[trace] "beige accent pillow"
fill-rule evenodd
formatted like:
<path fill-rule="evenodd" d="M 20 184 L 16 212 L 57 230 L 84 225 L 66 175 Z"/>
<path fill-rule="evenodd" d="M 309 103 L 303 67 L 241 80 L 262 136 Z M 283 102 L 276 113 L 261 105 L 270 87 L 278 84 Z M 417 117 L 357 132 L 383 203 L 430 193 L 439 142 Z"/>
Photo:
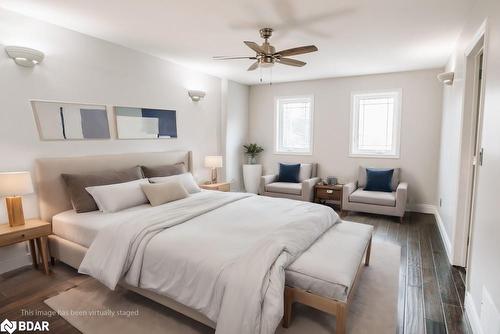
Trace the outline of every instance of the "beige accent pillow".
<path fill-rule="evenodd" d="M 182 184 L 178 181 L 170 181 L 168 182 L 152 184 L 141 184 L 142 189 L 146 195 L 149 201 L 152 206 L 156 206 L 160 205 L 185 198 L 189 196 L 187 191 Z"/>

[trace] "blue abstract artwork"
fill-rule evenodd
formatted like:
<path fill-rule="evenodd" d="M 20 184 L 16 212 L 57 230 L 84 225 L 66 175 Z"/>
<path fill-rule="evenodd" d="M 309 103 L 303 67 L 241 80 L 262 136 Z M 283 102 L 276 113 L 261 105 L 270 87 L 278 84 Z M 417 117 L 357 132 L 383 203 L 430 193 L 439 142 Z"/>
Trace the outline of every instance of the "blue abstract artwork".
<path fill-rule="evenodd" d="M 118 136 L 119 139 L 143 139 L 166 138 L 177 138 L 176 110 L 169 110 L 145 108 L 123 107 L 115 107 L 115 111 Z"/>
<path fill-rule="evenodd" d="M 105 106 L 58 102 L 36 101 L 31 102 L 41 140 L 61 140 L 65 141 L 70 140 L 91 140 L 110 139 L 110 132 L 106 107 Z"/>

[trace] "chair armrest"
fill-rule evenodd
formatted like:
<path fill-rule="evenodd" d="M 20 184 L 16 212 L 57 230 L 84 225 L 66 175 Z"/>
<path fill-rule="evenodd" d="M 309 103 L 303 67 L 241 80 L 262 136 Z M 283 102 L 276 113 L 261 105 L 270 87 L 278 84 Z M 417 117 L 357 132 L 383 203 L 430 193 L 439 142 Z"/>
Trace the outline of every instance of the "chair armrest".
<path fill-rule="evenodd" d="M 398 207 L 399 205 L 400 204 L 405 206 L 403 207 L 406 207 L 407 197 L 408 188 L 408 184 L 404 182 L 400 182 L 396 190 L 396 202 Z"/>
<path fill-rule="evenodd" d="M 263 175 L 265 176 L 261 176 L 261 178 L 259 190 L 259 194 L 263 194 L 265 191 L 265 185 L 276 181 L 277 177 L 277 175 Z"/>
<path fill-rule="evenodd" d="M 312 202 L 314 199 L 314 187 L 317 183 L 321 181 L 321 177 L 312 177 L 314 178 L 307 179 L 303 181 L 302 182 L 302 198 L 305 202 L 306 201 Z"/>
<path fill-rule="evenodd" d="M 357 188 L 357 182 L 351 182 L 343 185 L 343 203 L 348 203 L 349 201 L 349 197 Z"/>

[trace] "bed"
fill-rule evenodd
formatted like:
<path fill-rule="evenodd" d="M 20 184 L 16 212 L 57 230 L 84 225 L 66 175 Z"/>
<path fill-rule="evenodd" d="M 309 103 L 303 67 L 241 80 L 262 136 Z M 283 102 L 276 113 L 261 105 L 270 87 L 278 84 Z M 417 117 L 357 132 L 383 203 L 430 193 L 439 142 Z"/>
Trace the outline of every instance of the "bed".
<path fill-rule="evenodd" d="M 43 220 L 52 221 L 54 234 L 48 238 L 51 256 L 85 272 L 85 268 L 108 287 L 113 288 L 113 282 L 120 275 L 119 284 L 214 328 L 221 333 L 241 332 L 254 333 L 273 333 L 285 311 L 285 325 L 289 324 L 291 305 L 294 301 L 308 303 L 303 297 L 322 295 L 336 307 L 326 310 L 316 297 L 309 305 L 340 316 L 350 298 L 353 284 L 359 272 L 358 264 L 345 266 L 340 260 L 335 262 L 344 269 L 344 278 L 336 278 L 339 284 L 331 281 L 325 290 L 324 285 L 310 285 L 311 279 L 321 279 L 321 270 L 316 270 L 317 276 L 307 279 L 307 261 L 295 260 L 309 256 L 305 252 L 313 243 L 317 253 L 324 253 L 325 245 L 335 243 L 339 244 L 356 234 L 356 242 L 346 243 L 353 245 L 351 261 L 367 253 L 372 230 L 350 223 L 339 223 L 338 217 L 325 207 L 282 199 L 204 191 L 159 210 L 146 205 L 106 215 L 95 212 L 77 214 L 73 212 L 60 174 L 91 172 L 112 168 L 127 168 L 142 164 L 149 165 L 184 163 L 192 172 L 192 156 L 190 151 L 179 151 L 90 157 L 39 159 L 36 168 L 41 215 Z M 139 234 L 131 227 L 158 216 L 162 222 L 167 215 L 181 217 L 189 211 L 188 219 L 151 230 L 148 241 L 136 244 L 140 256 L 129 258 L 129 249 L 105 246 L 113 244 L 117 236 L 108 232 L 118 227 L 125 240 L 129 232 L 132 241 Z M 102 264 L 107 258 L 120 259 L 129 264 L 126 277 L 121 278 L 120 268 L 116 268 L 116 277 L 111 277 L 115 260 Z M 226 217 L 239 217 L 237 226 Z M 198 207 L 199 214 L 191 215 L 191 207 Z M 286 273 L 287 285 L 285 289 L 283 269 L 289 267 Z M 245 272 L 246 268 L 253 268 L 252 275 Z M 165 272 L 165 266 L 176 269 Z M 102 267 L 107 269 L 100 278 Z M 225 309 L 232 310 L 229 318 Z M 124 221 L 137 223 L 124 225 Z M 246 211 L 252 215 L 240 214 Z"/>

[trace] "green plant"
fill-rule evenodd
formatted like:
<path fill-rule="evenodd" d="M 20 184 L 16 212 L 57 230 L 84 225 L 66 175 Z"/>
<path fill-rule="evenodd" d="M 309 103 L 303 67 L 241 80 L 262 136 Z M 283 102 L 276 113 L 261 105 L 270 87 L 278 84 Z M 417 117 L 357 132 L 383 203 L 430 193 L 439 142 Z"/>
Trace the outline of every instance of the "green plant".
<path fill-rule="evenodd" d="M 252 144 L 244 145 L 243 146 L 245 150 L 245 153 L 253 158 L 254 158 L 264 151 L 264 150 L 262 147 L 255 143 L 250 143 Z"/>

